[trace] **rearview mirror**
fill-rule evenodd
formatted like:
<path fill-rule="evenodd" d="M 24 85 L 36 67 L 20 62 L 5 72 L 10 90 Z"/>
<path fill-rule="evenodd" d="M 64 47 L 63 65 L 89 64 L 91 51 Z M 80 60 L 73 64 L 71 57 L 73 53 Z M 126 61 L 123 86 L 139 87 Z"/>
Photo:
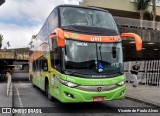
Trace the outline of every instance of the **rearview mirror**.
<path fill-rule="evenodd" d="M 136 49 L 137 51 L 141 51 L 142 49 L 142 40 L 140 36 L 134 33 L 123 33 L 119 36 L 121 36 L 121 38 L 130 37 L 130 38 L 134 38 L 135 39 Z"/>
<path fill-rule="evenodd" d="M 55 30 L 51 35 L 50 33 L 50 38 L 53 39 L 57 39 L 58 48 L 59 47 L 64 48 L 65 46 L 64 33 L 62 29 L 60 28 L 59 28 L 55 29 Z"/>
<path fill-rule="evenodd" d="M 112 57 L 115 58 L 116 58 L 117 54 L 116 56 L 116 47 L 112 47 Z"/>

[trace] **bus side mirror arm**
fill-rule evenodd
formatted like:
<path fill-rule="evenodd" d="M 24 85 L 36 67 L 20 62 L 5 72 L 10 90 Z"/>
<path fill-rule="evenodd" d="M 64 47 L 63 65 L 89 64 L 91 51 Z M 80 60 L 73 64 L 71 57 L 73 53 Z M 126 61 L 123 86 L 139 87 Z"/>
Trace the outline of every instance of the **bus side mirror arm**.
<path fill-rule="evenodd" d="M 121 38 L 126 38 L 126 37 L 130 38 L 134 38 L 135 39 L 136 49 L 137 51 L 141 51 L 142 49 L 142 40 L 140 36 L 134 33 L 123 33 L 119 36 L 121 36 Z"/>
<path fill-rule="evenodd" d="M 63 48 L 65 47 L 65 42 L 64 35 L 64 31 L 60 28 L 56 28 L 58 29 L 55 29 L 53 33 L 50 34 L 50 38 L 53 39 L 57 39 L 57 41 L 58 47 Z"/>
<path fill-rule="evenodd" d="M 57 36 L 55 32 L 53 33 L 51 33 L 50 36 L 51 39 L 55 39 Z"/>

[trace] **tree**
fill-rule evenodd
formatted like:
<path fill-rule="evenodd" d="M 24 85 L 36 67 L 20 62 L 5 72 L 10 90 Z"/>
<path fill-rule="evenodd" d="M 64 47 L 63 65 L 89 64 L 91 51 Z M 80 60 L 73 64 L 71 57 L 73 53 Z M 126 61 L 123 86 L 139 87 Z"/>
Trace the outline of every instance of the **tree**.
<path fill-rule="evenodd" d="M 12 46 L 10 44 L 8 40 L 7 44 L 8 48 Z"/>
<path fill-rule="evenodd" d="M 140 19 L 143 20 L 145 10 L 148 8 L 148 4 L 149 0 L 137 0 L 137 10 L 139 11 L 140 15 Z"/>
<path fill-rule="evenodd" d="M 32 35 L 32 39 L 35 39 L 37 36 L 38 35 Z"/>
<path fill-rule="evenodd" d="M 153 21 L 157 20 L 156 19 L 156 0 L 152 0 L 152 5 L 153 3 L 152 7 L 152 11 Z"/>
<path fill-rule="evenodd" d="M 0 34 L 0 50 L 2 46 L 2 42 L 4 38 L 3 39 L 3 35 Z"/>
<path fill-rule="evenodd" d="M 37 33 L 36 35 L 32 35 L 32 36 L 31 40 L 27 46 L 29 47 L 29 45 L 31 49 L 32 48 L 34 47 L 33 42 L 33 40 L 35 40 L 37 36 Z"/>
<path fill-rule="evenodd" d="M 144 13 L 147 8 L 148 8 L 148 4 L 149 0 L 137 0 L 137 10 L 139 11 L 140 15 L 140 27 L 142 27 L 142 21 L 144 17 Z"/>
<path fill-rule="evenodd" d="M 153 21 L 153 30 L 155 30 L 155 26 L 156 14 L 156 0 L 152 0 L 152 5 L 153 3 L 152 7 L 152 11 Z"/>

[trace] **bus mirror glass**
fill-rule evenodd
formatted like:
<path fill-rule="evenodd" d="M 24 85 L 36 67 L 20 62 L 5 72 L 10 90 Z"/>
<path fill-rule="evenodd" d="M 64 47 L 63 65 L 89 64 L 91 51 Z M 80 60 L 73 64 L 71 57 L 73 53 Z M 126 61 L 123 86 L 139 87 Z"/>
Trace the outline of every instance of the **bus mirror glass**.
<path fill-rule="evenodd" d="M 116 58 L 116 47 L 112 47 L 112 57 L 115 58 Z"/>
<path fill-rule="evenodd" d="M 140 36 L 134 33 L 122 33 L 121 36 L 121 38 L 131 38 L 135 39 L 136 49 L 137 51 L 141 51 L 142 49 L 142 40 Z"/>

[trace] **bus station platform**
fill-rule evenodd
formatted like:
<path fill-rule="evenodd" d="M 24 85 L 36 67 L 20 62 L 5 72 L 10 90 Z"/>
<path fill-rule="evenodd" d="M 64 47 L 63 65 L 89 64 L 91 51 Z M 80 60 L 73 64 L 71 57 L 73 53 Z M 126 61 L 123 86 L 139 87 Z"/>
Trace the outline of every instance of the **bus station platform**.
<path fill-rule="evenodd" d="M 127 87 L 126 92 L 126 98 L 140 102 L 144 103 L 145 104 L 151 105 L 156 107 L 160 107 L 160 86 L 153 86 L 138 84 L 138 86 L 137 87 L 133 87 L 133 84 L 131 83 L 126 83 Z"/>

